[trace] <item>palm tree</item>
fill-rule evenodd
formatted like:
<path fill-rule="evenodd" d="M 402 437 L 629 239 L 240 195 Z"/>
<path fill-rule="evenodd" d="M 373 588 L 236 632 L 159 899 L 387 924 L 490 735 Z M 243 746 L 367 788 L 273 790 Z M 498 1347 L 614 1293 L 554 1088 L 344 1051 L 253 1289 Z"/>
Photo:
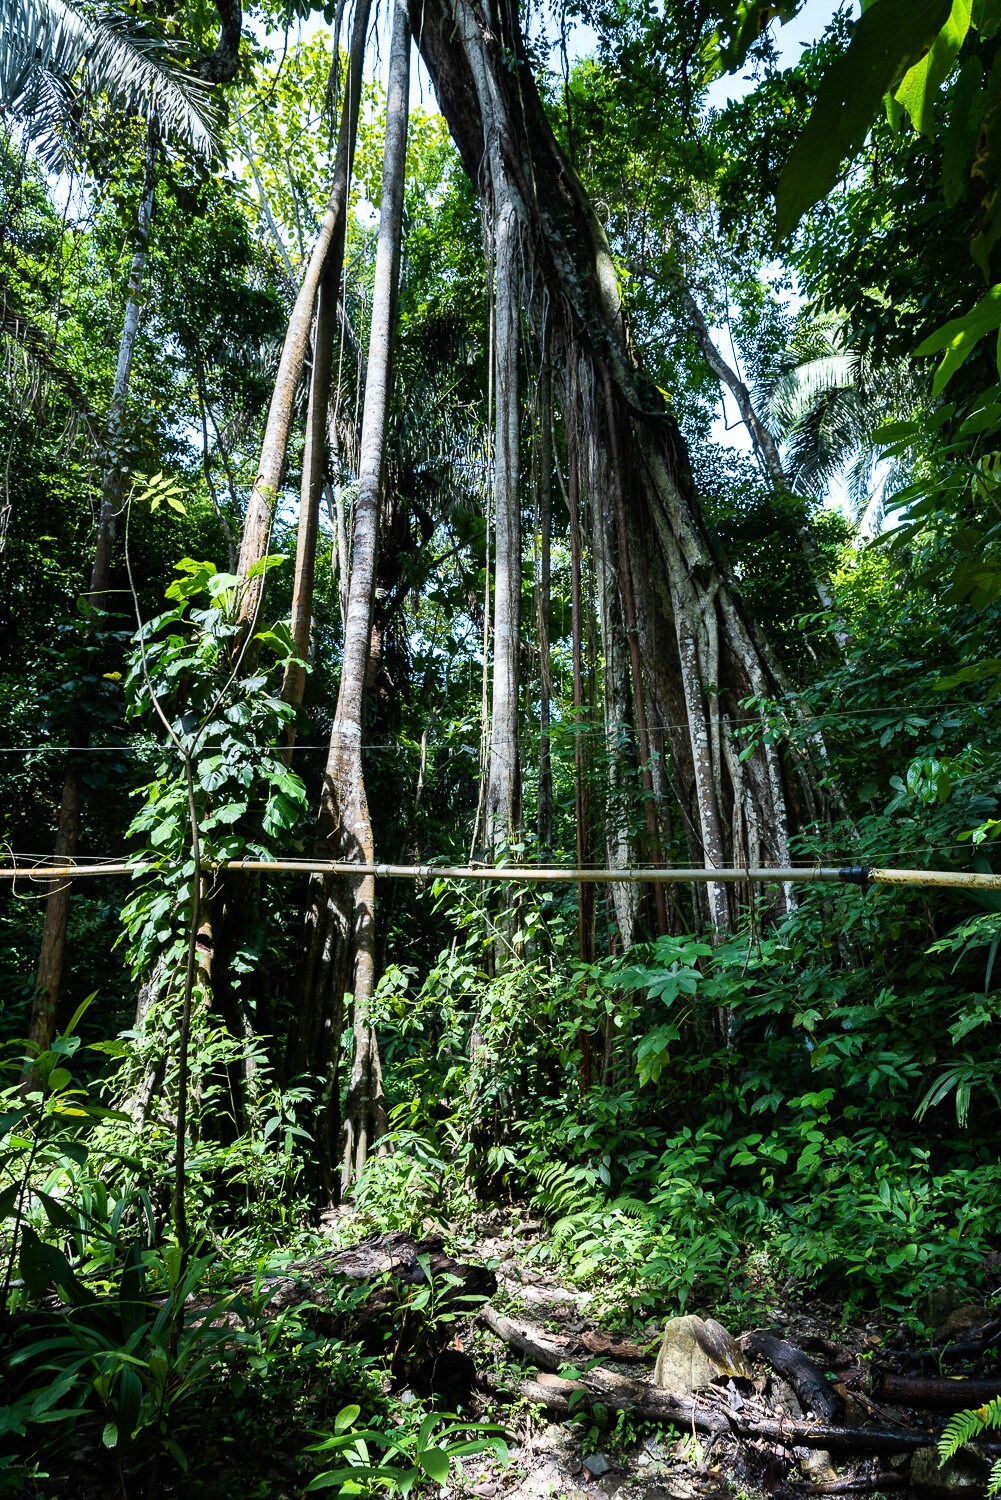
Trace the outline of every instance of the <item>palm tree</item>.
<path fill-rule="evenodd" d="M 80 103 L 106 96 L 117 108 L 155 122 L 162 134 L 204 156 L 215 152 L 220 117 L 209 81 L 184 65 L 191 48 L 166 39 L 135 14 L 110 3 L 83 4 L 78 0 L 0 0 L 0 114 L 23 128 L 39 155 L 50 165 L 61 165 L 69 141 L 77 134 Z"/>
<path fill-rule="evenodd" d="M 843 476 L 855 520 L 860 523 L 885 489 L 888 478 L 872 438 L 881 421 L 910 412 L 917 396 L 913 376 L 905 366 L 878 362 L 845 342 L 843 325 L 836 319 L 802 321 L 787 349 L 780 372 L 765 394 L 764 407 L 768 426 L 782 445 L 784 466 L 791 486 L 798 494 L 821 495 L 834 481 Z"/>

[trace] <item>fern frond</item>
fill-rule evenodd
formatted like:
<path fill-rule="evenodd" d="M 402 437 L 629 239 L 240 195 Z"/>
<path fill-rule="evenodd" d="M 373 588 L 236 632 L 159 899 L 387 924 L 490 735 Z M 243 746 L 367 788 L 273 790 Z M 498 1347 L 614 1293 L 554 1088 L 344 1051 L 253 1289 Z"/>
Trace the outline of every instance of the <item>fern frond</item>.
<path fill-rule="evenodd" d="M 951 1418 L 944 1429 L 937 1445 L 941 1463 L 945 1463 L 962 1447 L 990 1427 L 1001 1427 L 1001 1394 L 978 1409 L 960 1412 Z"/>
<path fill-rule="evenodd" d="M 650 1205 L 637 1197 L 622 1196 L 615 1199 L 609 1206 L 611 1210 L 620 1213 L 626 1217 L 634 1219 L 642 1219 L 650 1216 Z"/>

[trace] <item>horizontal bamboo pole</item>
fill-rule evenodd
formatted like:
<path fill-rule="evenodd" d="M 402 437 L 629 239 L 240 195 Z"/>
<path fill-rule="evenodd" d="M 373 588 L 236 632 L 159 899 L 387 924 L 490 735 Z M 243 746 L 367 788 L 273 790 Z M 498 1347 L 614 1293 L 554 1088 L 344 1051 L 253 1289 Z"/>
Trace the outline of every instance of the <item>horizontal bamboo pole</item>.
<path fill-rule="evenodd" d="M 580 869 L 482 865 L 462 866 L 367 864 L 314 860 L 247 860 L 204 863 L 206 872 L 220 869 L 256 873 L 322 874 L 377 878 L 467 880 L 525 884 L 580 883 L 672 884 L 693 883 L 805 883 L 832 882 L 861 885 L 890 885 L 919 887 L 1001 890 L 1001 874 L 976 872 L 899 869 L 870 866 L 729 867 Z M 159 866 L 149 863 L 108 862 L 89 865 L 24 864 L 0 867 L 0 881 L 25 880 L 44 883 L 101 876 L 136 875 L 155 871 Z"/>

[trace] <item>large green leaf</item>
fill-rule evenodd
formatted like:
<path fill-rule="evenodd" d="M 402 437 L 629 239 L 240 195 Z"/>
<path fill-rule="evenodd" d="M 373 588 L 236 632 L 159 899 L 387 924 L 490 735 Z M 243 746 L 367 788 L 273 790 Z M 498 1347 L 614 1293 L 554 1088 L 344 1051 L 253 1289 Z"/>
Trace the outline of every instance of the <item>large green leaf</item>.
<path fill-rule="evenodd" d="M 971 20 L 972 0 L 953 0 L 949 15 L 927 54 L 908 70 L 894 97 L 908 111 L 915 129 L 930 137 L 935 133 L 933 105 L 936 94 L 950 72 L 969 29 Z"/>
<path fill-rule="evenodd" d="M 885 96 L 928 51 L 951 14 L 951 0 L 875 0 L 858 21 L 847 49 L 832 63 L 823 77 L 812 113 L 787 162 L 779 184 L 777 225 L 780 238 L 791 232 L 805 212 L 835 185 L 844 162 L 853 158 L 862 145 Z"/>
<path fill-rule="evenodd" d="M 951 320 L 926 338 L 914 352 L 921 357 L 939 353 L 943 356 L 935 372 L 933 383 L 933 395 L 938 396 L 983 338 L 1001 328 L 1001 286 L 995 286 L 967 313 L 958 318 Z"/>

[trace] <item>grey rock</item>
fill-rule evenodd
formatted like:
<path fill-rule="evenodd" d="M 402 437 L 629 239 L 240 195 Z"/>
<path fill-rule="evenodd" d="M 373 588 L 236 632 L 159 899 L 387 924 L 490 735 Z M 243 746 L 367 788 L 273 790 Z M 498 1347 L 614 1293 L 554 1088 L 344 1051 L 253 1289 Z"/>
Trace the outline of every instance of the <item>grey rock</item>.
<path fill-rule="evenodd" d="M 609 1473 L 613 1467 L 612 1463 L 604 1454 L 598 1453 L 584 1458 L 583 1466 L 592 1478 L 597 1479 Z"/>
<path fill-rule="evenodd" d="M 774 1374 L 770 1377 L 768 1389 L 768 1401 L 774 1411 L 795 1421 L 802 1420 L 803 1414 L 802 1407 L 791 1385 L 780 1376 Z"/>
<path fill-rule="evenodd" d="M 721 1376 L 750 1379 L 752 1372 L 744 1355 L 728 1331 L 714 1320 L 691 1315 L 671 1320 L 666 1325 L 654 1372 L 654 1384 L 683 1399 L 710 1385 L 713 1380 Z"/>
<path fill-rule="evenodd" d="M 692 1500 L 697 1493 L 695 1487 L 680 1476 L 671 1478 L 654 1486 L 646 1487 L 639 1492 L 638 1500 Z"/>
<path fill-rule="evenodd" d="M 910 1474 L 912 1488 L 921 1494 L 955 1500 L 955 1497 L 970 1497 L 983 1495 L 986 1488 L 986 1475 L 983 1463 L 970 1454 L 961 1451 L 940 1468 L 937 1448 L 929 1447 L 917 1450 L 912 1456 Z"/>

